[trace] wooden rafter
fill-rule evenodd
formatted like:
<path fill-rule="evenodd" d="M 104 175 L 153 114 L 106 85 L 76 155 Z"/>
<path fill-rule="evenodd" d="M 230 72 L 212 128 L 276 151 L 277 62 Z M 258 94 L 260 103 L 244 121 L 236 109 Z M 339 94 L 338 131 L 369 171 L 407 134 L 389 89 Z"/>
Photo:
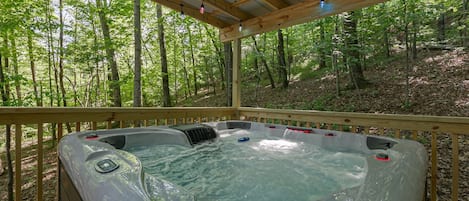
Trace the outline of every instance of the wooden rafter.
<path fill-rule="evenodd" d="M 239 0 L 235 1 L 232 5 L 236 7 L 239 7 L 241 5 L 251 1 L 252 0 Z"/>
<path fill-rule="evenodd" d="M 194 8 L 193 6 L 186 4 L 181 0 L 152 0 L 155 2 L 172 9 L 177 11 L 181 10 L 181 4 L 183 5 L 182 9 L 185 14 L 195 18 L 199 20 L 210 24 L 216 27 L 221 28 L 228 26 L 230 25 L 227 23 L 209 14 L 200 14 L 199 12 L 199 8 Z"/>
<path fill-rule="evenodd" d="M 329 16 L 336 14 L 361 8 L 387 1 L 388 0 L 328 0 L 328 4 L 332 7 L 328 7 L 325 9 L 321 9 L 318 0 L 305 0 L 305 1 L 267 14 L 263 16 L 256 17 L 242 22 L 243 29 L 240 33 L 239 28 L 239 24 L 234 24 L 228 27 L 222 28 L 220 31 L 220 38 L 223 42 L 245 37 L 265 32 L 272 31 L 307 22 L 316 19 Z"/>
<path fill-rule="evenodd" d="M 238 20 L 245 20 L 253 17 L 253 16 L 241 10 L 237 7 L 225 1 L 215 0 L 206 0 L 202 1 L 207 5 L 216 10 L 218 10 L 227 15 L 229 15 Z"/>
<path fill-rule="evenodd" d="M 278 10 L 289 6 L 290 5 L 285 2 L 286 1 L 280 0 L 260 0 L 263 2 L 273 9 L 276 10 Z"/>

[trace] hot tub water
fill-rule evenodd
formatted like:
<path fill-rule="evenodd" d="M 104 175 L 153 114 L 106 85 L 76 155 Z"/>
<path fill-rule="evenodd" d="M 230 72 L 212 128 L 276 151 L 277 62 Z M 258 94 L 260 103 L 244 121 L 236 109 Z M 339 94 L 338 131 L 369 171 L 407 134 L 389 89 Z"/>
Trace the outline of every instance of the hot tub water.
<path fill-rule="evenodd" d="M 221 134 L 219 139 L 215 142 L 198 145 L 193 148 L 177 145 L 163 145 L 131 147 L 125 150 L 137 156 L 143 164 L 145 173 L 153 175 L 183 187 L 195 196 L 197 200 L 228 200 L 232 201 L 241 200 L 271 201 L 276 200 L 319 200 L 334 193 L 363 184 L 367 169 L 365 156 L 357 153 L 333 152 L 303 142 L 291 141 L 269 135 L 259 131 L 234 130 L 228 134 Z M 249 141 L 237 142 L 240 137 L 250 137 Z"/>

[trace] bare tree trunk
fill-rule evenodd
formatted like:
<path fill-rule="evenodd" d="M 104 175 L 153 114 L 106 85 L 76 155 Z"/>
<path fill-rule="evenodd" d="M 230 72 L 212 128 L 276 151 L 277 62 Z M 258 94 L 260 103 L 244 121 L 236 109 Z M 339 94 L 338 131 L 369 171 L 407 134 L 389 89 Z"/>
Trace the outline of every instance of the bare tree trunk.
<path fill-rule="evenodd" d="M 461 17 L 459 21 L 462 27 L 464 27 L 461 31 L 461 39 L 462 43 L 461 43 L 463 47 L 469 47 L 469 38 L 467 29 L 468 25 L 467 20 L 467 14 L 469 11 L 468 9 L 469 5 L 468 0 L 463 0 L 462 9 L 462 13 Z"/>
<path fill-rule="evenodd" d="M 282 82 L 282 88 L 286 89 L 287 87 L 288 89 L 288 76 L 287 71 L 285 58 L 284 43 L 283 34 L 281 29 L 280 29 L 277 31 L 278 35 L 278 46 L 277 46 L 279 62 L 280 71 L 280 75 Z"/>
<path fill-rule="evenodd" d="M 170 107 L 171 105 L 170 97 L 169 84 L 169 79 L 167 62 L 167 58 L 165 44 L 164 33 L 164 29 L 162 17 L 162 9 L 160 4 L 157 4 L 157 8 L 158 28 L 158 35 L 160 50 L 160 55 L 162 68 L 162 72 L 163 80 L 162 78 L 163 90 L 163 106 L 166 107 Z"/>
<path fill-rule="evenodd" d="M 204 25 L 204 27 L 209 36 L 217 54 L 217 63 L 219 64 L 219 68 L 221 81 L 221 89 L 224 90 L 225 88 L 225 81 L 224 68 L 226 68 L 226 63 L 224 60 L 223 54 L 220 47 L 219 47 L 217 42 L 216 42 L 214 34 L 208 29 L 206 25 Z M 226 55 L 225 56 L 226 58 Z"/>
<path fill-rule="evenodd" d="M 10 38 L 11 46 L 12 57 L 14 72 L 15 78 L 14 80 L 17 98 L 17 104 L 18 106 L 22 106 L 23 105 L 22 100 L 22 96 L 20 79 L 21 75 L 19 74 L 18 57 L 17 53 L 16 40 L 14 37 L 14 31 L 11 35 L 11 40 Z"/>
<path fill-rule="evenodd" d="M 320 25 L 319 23 L 320 29 L 320 39 L 319 56 L 319 68 L 321 69 L 326 67 L 326 53 L 324 45 L 326 43 L 325 40 L 325 32 L 324 25 L 325 27 L 324 19 L 320 19 Z"/>
<path fill-rule="evenodd" d="M 334 69 L 336 78 L 336 96 L 339 97 L 340 95 L 340 72 L 338 64 L 338 57 L 340 53 L 338 46 L 339 44 L 339 32 L 338 17 L 335 17 L 334 23 L 335 27 L 335 32 L 332 39 L 333 43 L 333 49 L 334 47 L 332 54 L 332 65 Z"/>
<path fill-rule="evenodd" d="M 117 63 L 115 57 L 115 51 L 113 46 L 107 19 L 103 10 L 107 5 L 103 5 L 102 0 L 96 0 L 96 5 L 98 9 L 98 13 L 103 34 L 105 46 L 106 50 L 107 60 L 110 64 L 111 76 L 109 80 L 111 81 L 109 86 L 112 91 L 112 97 L 113 107 L 122 107 L 121 97 L 121 93 L 119 81 L 119 76 Z"/>
<path fill-rule="evenodd" d="M 140 0 L 134 0 L 134 41 L 135 45 L 134 62 L 135 67 L 134 68 L 134 85 L 133 106 L 136 107 L 141 107 L 142 102 L 141 97 L 142 99 L 141 90 L 141 67 L 142 63 L 141 54 L 142 49 L 141 42 L 141 33 L 140 12 Z"/>
<path fill-rule="evenodd" d="M 10 125 L 6 125 L 6 142 L 5 147 L 6 151 L 7 173 L 8 173 L 7 190 L 7 197 L 8 201 L 13 201 L 13 174 L 14 174 L 13 170 L 11 154 L 10 150 L 11 146 L 11 127 Z M 2 100 L 2 105 L 4 106 L 8 106 L 9 104 L 9 93 L 8 82 L 5 78 L 4 71 L 3 72 L 4 67 L 2 64 L 2 52 L 0 52 L 0 89 Z M 4 54 L 6 55 L 4 59 L 5 63 L 5 71 L 7 71 L 8 65 L 8 54 Z M 5 41 L 4 39 L 6 49 L 8 49 L 8 43 L 7 36 L 5 36 Z M 0 172 L 3 172 L 3 167 L 0 167 L 1 168 Z"/>
<path fill-rule="evenodd" d="M 406 57 L 406 73 L 405 71 L 406 79 L 406 92 L 405 105 L 406 107 L 410 106 L 410 96 L 411 96 L 409 79 L 410 75 L 410 50 L 409 45 L 410 47 L 409 40 L 409 30 L 408 25 L 409 27 L 408 18 L 408 7 L 407 2 L 408 1 L 404 0 L 404 12 L 405 18 L 404 16 L 405 30 L 404 28 L 405 33 L 405 37 Z"/>
<path fill-rule="evenodd" d="M 226 102 L 227 106 L 232 106 L 232 82 L 233 78 L 232 75 L 233 61 L 232 42 L 230 41 L 228 42 L 224 42 L 224 59 L 225 65 L 224 63 L 225 68 L 226 82 L 226 86 L 225 90 L 226 94 Z"/>
<path fill-rule="evenodd" d="M 8 201 L 13 201 L 13 177 L 14 174 L 13 169 L 11 151 L 11 125 L 6 125 L 6 145 L 5 143 L 6 151 L 6 155 L 8 174 L 7 191 L 8 193 Z"/>
<path fill-rule="evenodd" d="M 197 71 L 195 65 L 195 59 L 193 46 L 192 37 L 192 33 L 189 28 L 188 30 L 189 40 L 191 56 L 191 60 L 193 73 L 194 91 L 194 95 L 197 95 L 198 91 L 197 75 Z"/>
<path fill-rule="evenodd" d="M 442 9 L 441 7 L 442 10 L 438 20 L 438 34 L 437 39 L 442 45 L 446 39 L 446 27 L 445 14 L 444 7 L 445 6 L 441 5 Z"/>
<path fill-rule="evenodd" d="M 344 18 L 344 29 L 346 36 L 345 40 L 347 45 L 346 52 L 347 59 L 349 66 L 350 70 L 349 75 L 350 73 L 350 81 L 351 85 L 356 87 L 361 88 L 365 87 L 368 83 L 364 77 L 360 60 L 359 44 L 357 34 L 357 26 L 358 20 L 356 15 L 354 11 L 347 13 Z"/>
<path fill-rule="evenodd" d="M 50 1 L 47 1 L 46 4 L 46 13 L 45 11 L 47 23 L 50 26 L 47 26 L 47 35 L 48 67 L 49 89 L 49 99 L 50 103 L 49 106 L 52 107 L 54 102 L 54 90 L 52 86 L 52 68 L 55 67 L 54 48 L 53 44 L 52 23 L 51 14 Z M 55 146 L 56 140 L 57 140 L 55 123 L 54 122 L 51 126 L 52 130 L 52 138 L 53 146 Z M 58 90 L 57 93 L 59 93 Z"/>
<path fill-rule="evenodd" d="M 33 84 L 34 97 L 36 102 L 36 106 L 42 106 L 38 93 L 36 77 L 35 62 L 34 53 L 33 53 L 32 34 L 32 30 L 28 30 L 27 32 L 28 44 L 28 51 L 30 63 L 31 72 Z"/>
<path fill-rule="evenodd" d="M 182 48 L 183 65 L 184 81 L 186 86 L 184 91 L 185 97 L 186 100 L 188 98 L 188 94 L 189 96 L 191 95 L 190 86 L 190 81 L 187 68 L 186 65 L 186 54 L 184 48 Z"/>
<path fill-rule="evenodd" d="M 254 43 L 255 49 L 258 57 L 259 55 L 261 59 L 261 61 L 265 67 L 271 84 L 271 88 L 274 89 L 275 87 L 275 82 L 272 75 L 266 60 L 263 53 L 260 52 L 255 36 L 253 36 L 251 37 Z"/>

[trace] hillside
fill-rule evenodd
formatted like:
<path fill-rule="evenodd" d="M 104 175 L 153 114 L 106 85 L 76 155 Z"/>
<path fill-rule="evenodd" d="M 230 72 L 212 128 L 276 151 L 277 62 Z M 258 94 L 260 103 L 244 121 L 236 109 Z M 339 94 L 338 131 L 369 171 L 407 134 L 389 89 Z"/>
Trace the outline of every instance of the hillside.
<path fill-rule="evenodd" d="M 411 93 L 410 104 L 405 104 L 406 90 L 405 56 L 399 55 L 388 59 L 387 63 L 370 67 L 365 70 L 365 77 L 372 83 L 367 88 L 358 90 L 352 89 L 346 89 L 348 78 L 346 74 L 341 73 L 341 95 L 336 97 L 336 82 L 335 75 L 331 72 L 326 72 L 314 79 L 302 80 L 292 80 L 289 88 L 285 90 L 278 88 L 272 89 L 268 86 L 258 86 L 256 99 L 256 80 L 243 80 L 242 95 L 242 106 L 285 109 L 298 109 L 374 113 L 435 115 L 444 116 L 469 116 L 469 53 L 459 50 L 450 51 L 422 51 L 416 61 L 411 64 L 410 81 L 409 79 Z M 200 95 L 181 104 L 185 106 L 225 106 L 225 93 L 220 91 L 216 95 L 210 94 Z"/>

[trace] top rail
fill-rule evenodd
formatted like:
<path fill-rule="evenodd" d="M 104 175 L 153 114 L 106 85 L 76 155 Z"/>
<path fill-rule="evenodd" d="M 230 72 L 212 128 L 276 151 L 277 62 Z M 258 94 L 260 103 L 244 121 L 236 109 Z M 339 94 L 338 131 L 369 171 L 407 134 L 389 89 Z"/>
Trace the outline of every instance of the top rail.
<path fill-rule="evenodd" d="M 469 117 L 428 116 L 416 115 L 375 114 L 363 113 L 331 112 L 317 111 L 295 110 L 265 109 L 261 108 L 251 108 L 241 107 L 238 114 L 242 117 L 257 117 L 269 119 L 279 119 L 296 121 L 315 122 L 324 122 L 336 124 L 356 125 L 365 126 L 374 126 L 403 129 L 455 133 L 469 135 Z"/>
<path fill-rule="evenodd" d="M 60 123 L 69 122 L 92 121 L 96 122 L 113 121 L 145 120 L 155 118 L 181 118 L 190 117 L 213 116 L 231 116 L 233 120 L 236 116 L 237 112 L 236 108 L 228 107 L 183 107 L 161 108 L 148 107 L 134 108 L 70 108 L 46 107 L 36 108 L 14 107 L 0 107 L 0 124 L 25 124 L 48 123 Z"/>

